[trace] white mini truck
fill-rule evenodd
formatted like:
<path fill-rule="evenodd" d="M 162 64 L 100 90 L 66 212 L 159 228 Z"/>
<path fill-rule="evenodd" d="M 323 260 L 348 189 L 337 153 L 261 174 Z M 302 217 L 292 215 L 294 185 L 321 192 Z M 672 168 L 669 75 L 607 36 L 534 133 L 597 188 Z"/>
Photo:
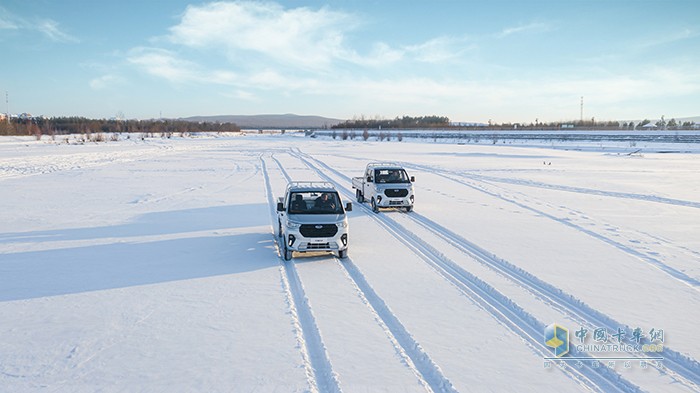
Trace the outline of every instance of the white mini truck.
<path fill-rule="evenodd" d="M 403 208 L 408 212 L 412 211 L 414 204 L 414 190 L 412 182 L 416 181 L 414 177 L 409 177 L 404 168 L 397 164 L 391 163 L 374 162 L 367 165 L 363 177 L 352 177 L 352 186 L 356 191 L 356 196 L 358 203 L 369 202 L 372 208 L 375 213 L 379 212 L 379 208 Z"/>
<path fill-rule="evenodd" d="M 291 260 L 294 252 L 328 251 L 336 254 L 341 258 L 346 258 L 348 249 L 348 223 L 345 211 L 352 211 L 352 205 L 349 201 L 344 208 L 338 193 L 331 183 L 314 181 L 298 181 L 288 183 L 284 197 L 280 197 L 277 205 L 278 225 L 278 235 L 281 239 L 283 244 L 283 256 L 285 260 Z"/>

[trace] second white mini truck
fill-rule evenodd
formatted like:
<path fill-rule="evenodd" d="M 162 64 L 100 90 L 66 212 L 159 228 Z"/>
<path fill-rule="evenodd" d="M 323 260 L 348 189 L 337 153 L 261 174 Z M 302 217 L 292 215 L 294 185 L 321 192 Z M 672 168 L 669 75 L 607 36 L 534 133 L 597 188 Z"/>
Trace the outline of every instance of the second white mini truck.
<path fill-rule="evenodd" d="M 352 178 L 352 186 L 356 191 L 356 198 L 359 203 L 369 202 L 374 212 L 379 212 L 379 208 L 403 208 L 408 212 L 412 211 L 414 204 L 414 189 L 412 184 L 415 180 L 414 176 L 409 177 L 404 168 L 397 164 L 391 163 L 374 162 L 368 164 L 362 177 L 356 177 Z"/>

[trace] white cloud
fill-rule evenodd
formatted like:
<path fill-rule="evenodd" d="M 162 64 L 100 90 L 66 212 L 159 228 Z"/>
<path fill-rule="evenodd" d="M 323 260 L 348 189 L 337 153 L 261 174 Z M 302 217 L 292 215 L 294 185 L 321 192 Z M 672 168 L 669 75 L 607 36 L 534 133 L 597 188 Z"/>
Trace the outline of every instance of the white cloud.
<path fill-rule="evenodd" d="M 170 81 L 179 83 L 200 80 L 201 78 L 195 64 L 178 58 L 173 52 L 164 49 L 139 47 L 132 49 L 127 57 L 127 62 L 137 66 L 146 72 L 152 75 L 163 78 Z"/>
<path fill-rule="evenodd" d="M 216 48 L 224 50 L 228 57 L 235 61 L 246 54 L 253 53 L 293 66 L 308 68 L 317 68 L 326 66 L 335 59 L 343 58 L 347 53 L 343 46 L 344 33 L 356 24 L 350 15 L 323 8 L 316 10 L 306 8 L 284 9 L 281 5 L 273 3 L 245 2 L 216 2 L 199 6 L 188 6 L 179 24 L 171 28 L 169 39 L 173 43 L 196 48 Z"/>
<path fill-rule="evenodd" d="M 440 36 L 415 45 L 393 46 L 379 40 L 371 45 L 368 53 L 363 55 L 348 45 L 347 34 L 358 25 L 356 17 L 323 8 L 316 10 L 306 8 L 286 9 L 276 3 L 216 2 L 187 8 L 178 24 L 171 28 L 166 40 L 157 40 L 160 46 L 173 48 L 136 47 L 127 54 L 127 62 L 150 74 L 174 83 L 206 84 L 223 87 L 218 95 L 235 100 L 273 105 L 288 105 L 315 100 L 319 106 L 367 109 L 374 114 L 378 107 L 385 111 L 419 108 L 427 113 L 484 113 L 498 121 L 521 121 L 517 115 L 550 114 L 555 118 L 575 118 L 578 99 L 582 95 L 602 108 L 623 105 L 631 102 L 700 93 L 700 75 L 691 67 L 655 68 L 648 65 L 636 75 L 629 70 L 624 74 L 580 66 L 580 72 L 557 75 L 551 72 L 538 73 L 525 79 L 518 79 L 513 72 L 483 72 L 500 66 L 479 64 L 479 60 L 468 59 L 468 54 L 476 49 L 480 38 Z M 531 23 L 505 29 L 500 33 L 481 38 L 502 38 L 530 32 L 550 31 L 549 24 Z M 508 108 L 515 118 L 495 119 L 500 108 Z M 95 89 L 111 81 L 98 79 L 94 81 Z M 489 78 L 473 78 L 480 71 Z M 439 72 L 435 71 L 437 65 L 445 65 Z"/>
<path fill-rule="evenodd" d="M 317 85 L 319 78 L 341 78 L 342 74 L 363 68 L 387 70 L 389 66 L 402 62 L 404 70 L 413 62 L 437 64 L 457 59 L 472 47 L 465 38 L 439 37 L 420 44 L 395 47 L 380 41 L 371 44 L 369 52 L 362 54 L 347 44 L 346 35 L 358 26 L 360 18 L 324 7 L 319 9 L 303 7 L 287 9 L 277 3 L 240 1 L 236 2 L 219 2 L 188 6 L 177 24 L 169 29 L 169 35 L 151 40 L 155 47 L 173 46 L 175 50 L 135 48 L 128 61 L 151 74 L 176 82 L 194 81 L 236 85 L 240 87 L 294 89 Z M 225 60 L 218 66 L 208 65 L 223 53 Z M 195 58 L 190 56 L 193 50 L 206 56 Z M 214 67 L 236 71 L 209 71 Z"/>
<path fill-rule="evenodd" d="M 10 29 L 14 30 L 19 28 L 18 23 L 12 19 L 17 19 L 11 13 L 4 8 L 5 7 L 0 6 L 0 29 Z"/>
<path fill-rule="evenodd" d="M 260 102 L 260 98 L 255 94 L 251 92 L 242 90 L 236 90 L 231 93 L 223 93 L 222 96 L 238 100 L 252 102 Z"/>
<path fill-rule="evenodd" d="M 387 44 L 382 42 L 378 42 L 374 44 L 373 43 L 371 52 L 367 55 L 363 55 L 351 50 L 346 50 L 343 59 L 349 63 L 363 67 L 369 67 L 376 68 L 390 65 L 405 59 L 406 50 L 402 49 L 393 48 Z"/>
<path fill-rule="evenodd" d="M 59 23 L 51 19 L 40 19 L 32 21 L 13 14 L 0 6 L 0 29 L 15 30 L 36 31 L 41 33 L 51 40 L 55 42 L 69 43 L 70 42 L 80 42 L 77 38 L 65 32 L 59 27 Z"/>
<path fill-rule="evenodd" d="M 348 45 L 346 36 L 360 24 L 359 17 L 327 8 L 313 9 L 305 7 L 286 9 L 278 3 L 242 2 L 218 2 L 195 6 L 189 5 L 183 14 L 180 23 L 170 28 L 170 33 L 167 38 L 170 43 L 196 49 L 214 49 L 223 52 L 234 66 L 275 63 L 285 68 L 309 71 L 325 71 L 340 63 L 372 68 L 387 66 L 403 60 L 437 63 L 458 57 L 471 46 L 465 46 L 463 39 L 439 37 L 420 44 L 401 47 L 393 47 L 381 41 L 371 44 L 371 52 L 363 54 Z"/>
<path fill-rule="evenodd" d="M 674 43 L 680 41 L 697 37 L 700 35 L 700 32 L 687 28 L 679 31 L 672 31 L 668 32 L 663 36 L 657 36 L 653 39 L 643 42 L 638 45 L 640 48 L 645 49 Z"/>
<path fill-rule="evenodd" d="M 32 27 L 45 35 L 51 40 L 57 42 L 62 42 L 66 43 L 71 42 L 79 42 L 78 39 L 64 32 L 59 28 L 59 24 L 53 20 L 47 19 L 37 23 Z"/>
<path fill-rule="evenodd" d="M 550 27 L 546 24 L 537 22 L 534 22 L 529 24 L 506 28 L 502 30 L 498 37 L 501 38 L 506 37 L 512 35 L 519 34 L 527 32 L 536 32 L 538 33 L 550 31 Z"/>
<path fill-rule="evenodd" d="M 644 113 L 637 102 L 647 102 L 700 93 L 700 71 L 684 68 L 662 68 L 645 70 L 644 74 L 581 78 L 555 77 L 530 78 L 526 80 L 511 79 L 505 80 L 480 80 L 438 79 L 431 77 L 399 77 L 384 79 L 367 78 L 320 81 L 318 88 L 305 90 L 299 94 L 327 97 L 322 102 L 331 108 L 339 103 L 360 113 L 373 113 L 381 107 L 384 116 L 439 114 L 443 115 L 458 114 L 453 120 L 476 121 L 485 121 L 491 118 L 499 122 L 507 121 L 520 122 L 536 117 L 543 121 L 578 120 L 580 95 L 586 97 L 586 117 L 600 119 L 619 119 L 623 116 Z M 508 118 L 498 117 L 503 114 L 505 108 L 509 114 Z M 625 113 L 614 108 L 625 107 Z M 343 91 L 342 96 L 330 92 Z M 413 113 L 407 112 L 418 108 L 419 112 Z M 655 110 L 670 110 L 660 107 Z"/>
<path fill-rule="evenodd" d="M 97 78 L 92 79 L 89 83 L 90 87 L 95 90 L 99 90 L 104 89 L 116 84 L 123 82 L 123 78 L 112 74 L 108 74 Z"/>
<path fill-rule="evenodd" d="M 19 28 L 16 24 L 9 20 L 4 19 L 0 18 L 0 29 L 15 30 Z"/>
<path fill-rule="evenodd" d="M 465 52 L 473 49 L 477 46 L 465 38 L 438 37 L 421 44 L 406 47 L 406 52 L 410 54 L 418 61 L 429 63 L 443 63 L 461 58 Z"/>
<path fill-rule="evenodd" d="M 226 85 L 235 85 L 240 83 L 241 79 L 235 72 L 226 70 L 211 70 L 205 69 L 196 63 L 179 58 L 175 52 L 159 48 L 139 47 L 131 50 L 126 57 L 127 62 L 138 67 L 147 73 L 167 80 L 176 83 L 202 83 Z"/>

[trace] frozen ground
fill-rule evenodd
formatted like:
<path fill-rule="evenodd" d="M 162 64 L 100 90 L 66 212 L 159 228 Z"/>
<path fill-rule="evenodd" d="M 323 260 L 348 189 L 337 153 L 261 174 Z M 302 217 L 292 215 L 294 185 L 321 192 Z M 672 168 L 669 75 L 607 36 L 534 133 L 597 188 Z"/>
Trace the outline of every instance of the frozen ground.
<path fill-rule="evenodd" d="M 700 155 L 695 144 L 683 149 L 691 153 L 660 154 L 646 141 L 644 151 L 597 142 L 572 152 L 553 142 L 527 145 L 435 143 L 431 140 L 369 142 L 306 138 L 290 134 L 134 140 L 82 145 L 59 145 L 22 138 L 0 138 L 0 392 L 172 392 L 462 392 L 621 391 L 700 392 L 700 343 L 697 339 L 700 304 Z M 283 193 L 287 179 L 333 181 L 344 199 L 351 201 L 349 259 L 340 260 L 327 254 L 299 255 L 291 262 L 282 262 L 273 230 L 275 199 Z M 372 160 L 401 162 L 416 179 L 416 210 L 411 213 L 387 210 L 377 214 L 354 201 L 350 181 Z M 662 353 L 574 350 L 580 328 L 589 329 L 583 343 L 594 345 L 593 330 L 605 327 L 607 343 L 630 342 L 636 327 L 644 334 L 639 344 L 664 344 Z M 545 344 L 544 328 L 553 322 L 568 328 L 572 353 L 558 360 Z M 614 337 L 620 327 L 627 335 Z"/>

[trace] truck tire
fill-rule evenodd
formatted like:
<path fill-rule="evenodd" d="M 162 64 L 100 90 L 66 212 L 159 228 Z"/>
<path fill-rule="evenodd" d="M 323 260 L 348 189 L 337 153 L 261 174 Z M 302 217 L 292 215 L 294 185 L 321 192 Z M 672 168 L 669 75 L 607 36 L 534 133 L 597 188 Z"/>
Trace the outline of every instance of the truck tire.
<path fill-rule="evenodd" d="M 338 252 L 339 258 L 343 259 L 347 258 L 348 254 L 348 250 L 347 248 L 343 250 L 341 250 Z"/>
<path fill-rule="evenodd" d="M 405 208 L 407 213 L 411 212 L 413 210 L 413 206 L 406 206 L 406 208 Z"/>
<path fill-rule="evenodd" d="M 285 261 L 288 261 L 292 259 L 293 255 L 292 256 L 292 251 L 288 249 L 286 245 L 285 245 L 283 250 L 284 254 L 283 256 Z"/>
<path fill-rule="evenodd" d="M 358 188 L 356 191 L 356 198 L 358 203 L 362 203 L 364 202 L 364 198 L 361 191 Z"/>
<path fill-rule="evenodd" d="M 281 221 L 278 220 L 278 237 L 282 237 L 283 235 Z"/>
<path fill-rule="evenodd" d="M 379 210 L 374 197 L 372 197 L 371 202 L 371 207 L 373 212 L 378 213 L 379 213 Z"/>

